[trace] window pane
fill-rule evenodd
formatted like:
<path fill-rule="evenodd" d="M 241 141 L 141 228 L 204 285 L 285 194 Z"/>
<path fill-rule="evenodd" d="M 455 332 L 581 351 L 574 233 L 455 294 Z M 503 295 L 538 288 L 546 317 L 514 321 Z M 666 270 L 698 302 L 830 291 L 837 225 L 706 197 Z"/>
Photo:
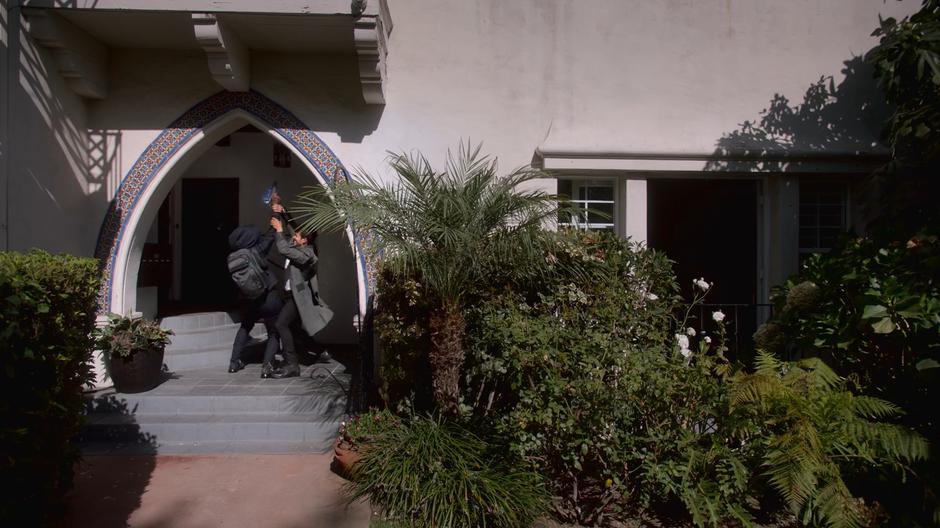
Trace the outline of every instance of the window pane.
<path fill-rule="evenodd" d="M 613 186 L 592 186 L 587 188 L 587 195 L 589 200 L 599 200 L 612 201 L 614 198 Z"/>
<path fill-rule="evenodd" d="M 588 216 L 590 223 L 613 223 L 614 204 L 591 204 L 591 211 Z"/>
<path fill-rule="evenodd" d="M 822 182 L 800 181 L 799 227 L 799 248 L 802 254 L 814 251 L 824 251 L 831 248 L 846 229 L 847 190 L 845 182 Z"/>

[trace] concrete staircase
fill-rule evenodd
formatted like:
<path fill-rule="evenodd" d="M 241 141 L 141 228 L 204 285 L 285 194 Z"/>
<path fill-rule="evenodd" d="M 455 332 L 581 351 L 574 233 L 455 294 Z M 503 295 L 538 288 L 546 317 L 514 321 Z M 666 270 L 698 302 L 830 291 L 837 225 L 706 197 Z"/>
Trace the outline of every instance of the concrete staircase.
<path fill-rule="evenodd" d="M 167 317 L 161 321 L 161 327 L 172 330 L 174 334 L 171 342 L 166 349 L 164 361 L 170 371 L 186 370 L 216 367 L 228 364 L 231 354 L 232 345 L 239 326 L 232 314 L 224 312 L 209 312 Z M 256 344 L 266 340 L 267 334 L 263 324 L 259 323 L 254 326 L 251 334 Z"/>
<path fill-rule="evenodd" d="M 254 363 L 234 375 L 227 372 L 231 345 L 237 326 L 227 313 L 210 313 L 166 318 L 163 325 L 177 332 L 165 356 L 166 380 L 153 390 L 138 394 L 119 394 L 110 389 L 89 394 L 87 400 L 87 422 L 80 438 L 81 447 L 87 454 L 142 453 L 324 452 L 329 450 L 346 413 L 347 395 L 351 377 L 342 363 L 334 359 L 305 366 L 300 377 L 280 380 L 260 378 L 260 364 Z M 265 339 L 263 326 L 252 333 L 255 338 Z M 337 356 L 350 356 L 342 351 Z"/>

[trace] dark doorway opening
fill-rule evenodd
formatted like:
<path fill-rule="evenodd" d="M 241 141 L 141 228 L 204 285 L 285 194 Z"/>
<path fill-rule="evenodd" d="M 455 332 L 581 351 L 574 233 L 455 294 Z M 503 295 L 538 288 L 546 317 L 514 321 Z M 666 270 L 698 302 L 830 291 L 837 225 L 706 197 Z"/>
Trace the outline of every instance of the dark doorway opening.
<path fill-rule="evenodd" d="M 756 328 L 758 315 L 757 278 L 758 182 L 754 180 L 705 180 L 657 179 L 648 181 L 648 243 L 650 247 L 663 251 L 675 262 L 674 268 L 683 296 L 692 299 L 694 279 L 701 277 L 714 284 L 705 301 L 707 305 L 695 314 L 697 319 L 693 325 L 698 329 L 714 330 L 711 313 L 717 309 L 725 313 L 732 356 L 747 356 L 753 347 L 751 337 Z"/>
<path fill-rule="evenodd" d="M 228 311 L 237 305 L 237 292 L 228 272 L 226 259 L 229 252 L 228 236 L 238 224 L 239 212 L 239 182 L 237 178 L 188 178 L 181 181 L 181 247 L 182 273 L 179 305 L 173 308 L 189 311 Z"/>

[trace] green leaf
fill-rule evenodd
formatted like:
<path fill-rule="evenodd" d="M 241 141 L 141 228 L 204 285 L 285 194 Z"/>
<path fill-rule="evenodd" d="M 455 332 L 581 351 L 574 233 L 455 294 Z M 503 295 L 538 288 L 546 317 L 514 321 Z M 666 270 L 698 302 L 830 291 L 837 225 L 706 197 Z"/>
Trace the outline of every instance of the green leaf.
<path fill-rule="evenodd" d="M 44 303 L 41 303 L 37 305 L 37 313 L 48 313 L 50 309 L 48 305 Z"/>
<path fill-rule="evenodd" d="M 863 310 L 862 319 L 882 318 L 887 315 L 887 308 L 881 305 L 866 305 Z"/>
<path fill-rule="evenodd" d="M 877 322 L 872 324 L 872 327 L 875 333 L 882 334 L 889 334 L 895 330 L 895 326 L 893 322 L 890 317 L 884 317 Z"/>
<path fill-rule="evenodd" d="M 925 359 L 916 363 L 916 369 L 919 371 L 929 370 L 931 369 L 940 368 L 940 362 L 934 359 Z"/>
<path fill-rule="evenodd" d="M 920 123 L 917 128 L 914 135 L 918 138 L 922 138 L 926 136 L 931 131 L 930 128 L 923 123 Z"/>

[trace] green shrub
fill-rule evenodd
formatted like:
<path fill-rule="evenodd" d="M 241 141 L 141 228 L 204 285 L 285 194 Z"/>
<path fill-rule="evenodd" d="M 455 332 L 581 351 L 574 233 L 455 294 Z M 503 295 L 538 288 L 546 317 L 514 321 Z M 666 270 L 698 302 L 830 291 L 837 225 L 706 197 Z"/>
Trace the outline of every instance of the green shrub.
<path fill-rule="evenodd" d="M 863 503 L 854 483 L 859 475 L 878 471 L 894 484 L 910 474 L 909 466 L 925 457 L 923 439 L 887 422 L 897 418 L 898 409 L 879 400 L 854 394 L 851 383 L 814 363 L 774 363 L 774 371 L 763 357 L 755 373 L 748 374 L 726 361 L 722 317 L 691 318 L 712 285 L 699 279 L 694 286 L 697 296 L 688 303 L 681 300 L 666 256 L 603 233 L 561 233 L 550 236 L 543 273 L 528 277 L 494 273 L 492 281 L 477 290 L 466 306 L 468 360 L 464 366 L 462 410 L 486 434 L 506 440 L 512 453 L 545 478 L 555 516 L 564 521 L 594 526 L 631 517 L 655 516 L 665 525 L 729 526 L 795 521 L 793 515 L 815 524 L 856 527 L 863 518 L 877 519 L 877 507 Z M 383 319 L 387 358 L 404 383 L 411 368 L 401 368 L 401 358 L 419 358 L 426 335 L 421 301 L 403 280 L 390 281 Z M 788 292 L 790 307 L 812 306 L 820 299 L 820 288 L 807 284 Z M 808 464 L 788 459 L 806 453 Z M 803 487 L 798 490 L 783 484 L 789 479 Z M 786 343 L 787 335 L 772 337 Z"/>
<path fill-rule="evenodd" d="M 740 503 L 748 482 L 747 472 L 728 450 L 721 451 L 704 432 L 715 429 L 725 399 L 719 380 L 729 367 L 720 354 L 720 336 L 702 333 L 705 322 L 684 319 L 670 265 L 663 255 L 605 234 L 558 234 L 556 250 L 547 259 L 553 272 L 525 288 L 505 288 L 472 310 L 468 402 L 479 414 L 490 417 L 518 454 L 548 479 L 555 500 L 555 514 L 565 521 L 597 525 L 626 512 L 665 506 L 674 501 L 687 502 L 687 509 L 703 508 L 704 493 L 685 493 L 716 481 L 722 488 L 711 504 L 716 522 L 731 516 L 746 516 Z M 570 272 L 578 262 L 590 278 L 583 281 Z M 694 336 L 687 335 L 688 323 L 696 327 Z"/>
<path fill-rule="evenodd" d="M 757 336 L 758 344 L 780 356 L 821 356 L 833 363 L 840 374 L 855 376 L 865 386 L 889 396 L 897 378 L 906 378 L 915 383 L 917 371 L 940 367 L 940 285 L 936 271 L 940 268 L 940 245 L 936 236 L 916 236 L 904 241 L 880 244 L 868 237 L 845 240 L 844 246 L 828 254 L 815 255 L 807 261 L 799 277 L 774 291 L 775 315 L 769 328 L 761 329 Z"/>
<path fill-rule="evenodd" d="M 819 357 L 833 367 L 838 374 L 857 381 L 863 393 L 888 400 L 903 409 L 904 414 L 893 419 L 932 439 L 940 438 L 940 413 L 935 402 L 940 388 L 940 278 L 940 243 L 937 236 L 924 233 L 892 242 L 880 242 L 871 237 L 847 239 L 842 246 L 825 255 L 817 255 L 808 260 L 800 275 L 774 292 L 775 316 L 754 335 L 758 345 L 782 358 Z M 940 462 L 935 458 L 916 465 L 914 477 L 901 485 L 879 471 L 860 476 L 851 484 L 871 500 L 879 501 L 897 526 L 940 523 L 940 501 L 935 490 L 940 490 Z"/>
<path fill-rule="evenodd" d="M 408 400 L 411 407 L 420 411 L 431 411 L 433 407 L 433 397 L 431 387 L 431 373 L 428 352 L 430 348 L 430 334 L 428 327 L 429 301 L 417 281 L 394 272 L 384 265 L 377 278 L 377 289 L 380 293 L 374 326 L 383 356 L 380 368 L 381 385 L 378 392 L 387 404 Z"/>
<path fill-rule="evenodd" d="M 140 318 L 127 317 L 111 313 L 109 317 L 109 324 L 96 330 L 94 334 L 94 344 L 109 363 L 115 357 L 127 360 L 138 352 L 164 348 L 169 343 L 174 331 L 161 328 L 158 322 Z"/>
<path fill-rule="evenodd" d="M 388 517 L 407 526 L 442 528 L 453 527 L 505 527 L 530 526 L 545 509 L 546 498 L 540 477 L 536 474 L 516 469 L 511 456 L 505 449 L 487 442 L 456 423 L 418 416 L 393 421 L 385 419 L 376 421 L 367 413 L 359 421 L 389 424 L 386 429 L 376 434 L 357 467 L 351 487 L 353 500 L 366 497 Z"/>
<path fill-rule="evenodd" d="M 730 379 L 729 390 L 734 428 L 721 432 L 729 438 L 753 444 L 760 454 L 762 474 L 804 524 L 838 527 L 858 527 L 871 525 L 873 513 L 860 498 L 854 496 L 847 483 L 853 475 L 872 467 L 885 466 L 903 473 L 912 462 L 927 459 L 928 447 L 924 439 L 906 428 L 882 421 L 900 415 L 900 409 L 887 401 L 855 394 L 848 389 L 848 383 L 816 357 L 793 363 L 780 361 L 767 354 L 759 354 L 754 373 L 739 373 Z"/>
<path fill-rule="evenodd" d="M 99 271 L 95 260 L 32 251 L 26 254 L 0 252 L 0 342 L 2 346 L 2 382 L 0 386 L 0 446 L 0 478 L 3 488 L 0 498 L 0 518 L 14 526 L 33 526 L 41 524 L 72 484 L 73 466 L 80 455 L 71 442 L 82 424 L 83 388 L 92 382 L 91 360 L 96 301 L 99 285 Z"/>

